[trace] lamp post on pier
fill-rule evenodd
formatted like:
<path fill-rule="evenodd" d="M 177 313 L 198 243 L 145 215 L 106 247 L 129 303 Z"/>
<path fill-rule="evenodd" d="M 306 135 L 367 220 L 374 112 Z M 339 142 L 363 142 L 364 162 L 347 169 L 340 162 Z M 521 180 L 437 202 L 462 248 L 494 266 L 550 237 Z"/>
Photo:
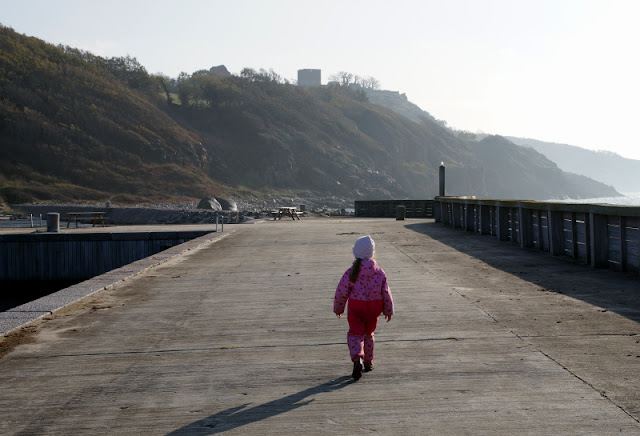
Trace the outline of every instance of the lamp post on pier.
<path fill-rule="evenodd" d="M 443 162 L 442 161 L 439 167 L 439 196 L 445 196 L 445 167 Z"/>

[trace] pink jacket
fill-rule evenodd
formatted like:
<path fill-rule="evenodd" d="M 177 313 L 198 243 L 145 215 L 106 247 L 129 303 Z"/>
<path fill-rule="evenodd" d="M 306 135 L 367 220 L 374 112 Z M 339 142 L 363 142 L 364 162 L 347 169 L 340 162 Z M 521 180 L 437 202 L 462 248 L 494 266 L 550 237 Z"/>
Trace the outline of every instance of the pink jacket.
<path fill-rule="evenodd" d="M 352 268 L 349 268 L 343 275 L 337 287 L 334 300 L 334 314 L 343 314 L 347 300 L 373 301 L 382 299 L 383 315 L 393 315 L 394 311 L 393 300 L 384 271 L 380 268 L 374 260 L 363 260 L 356 283 L 351 283 L 349 277 Z"/>

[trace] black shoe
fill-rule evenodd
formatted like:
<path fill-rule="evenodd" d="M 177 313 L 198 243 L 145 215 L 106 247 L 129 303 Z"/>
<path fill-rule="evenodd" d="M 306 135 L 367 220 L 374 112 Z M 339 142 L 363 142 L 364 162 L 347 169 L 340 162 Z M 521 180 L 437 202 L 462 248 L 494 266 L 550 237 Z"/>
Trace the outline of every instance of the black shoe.
<path fill-rule="evenodd" d="M 361 359 L 357 358 L 354 362 L 352 377 L 357 380 L 361 378 L 362 372 L 363 367 Z"/>
<path fill-rule="evenodd" d="M 368 372 L 373 370 L 374 368 L 373 362 L 371 361 L 364 361 L 364 372 Z"/>

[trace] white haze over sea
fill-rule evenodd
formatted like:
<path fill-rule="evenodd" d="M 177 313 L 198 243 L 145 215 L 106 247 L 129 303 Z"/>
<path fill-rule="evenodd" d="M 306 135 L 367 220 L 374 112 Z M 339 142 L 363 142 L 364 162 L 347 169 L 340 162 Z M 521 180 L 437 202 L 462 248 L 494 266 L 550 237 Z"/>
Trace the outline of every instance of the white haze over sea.
<path fill-rule="evenodd" d="M 635 193 L 623 193 L 621 197 L 604 197 L 600 198 L 578 199 L 564 199 L 560 200 L 556 199 L 549 200 L 547 201 L 554 202 L 579 203 L 586 204 L 608 204 L 617 205 L 632 206 L 636 206 L 640 207 L 640 191 Z"/>

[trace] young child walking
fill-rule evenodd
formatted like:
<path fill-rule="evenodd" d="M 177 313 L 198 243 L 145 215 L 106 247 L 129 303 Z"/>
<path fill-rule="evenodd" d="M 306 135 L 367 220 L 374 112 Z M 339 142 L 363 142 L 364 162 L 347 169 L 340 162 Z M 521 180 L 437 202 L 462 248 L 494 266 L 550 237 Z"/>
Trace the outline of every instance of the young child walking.
<path fill-rule="evenodd" d="M 352 266 L 343 275 L 336 289 L 333 311 L 340 319 L 348 300 L 348 312 L 347 316 L 349 327 L 347 341 L 353 366 L 352 377 L 356 380 L 360 378 L 363 371 L 373 371 L 374 345 L 374 332 L 376 328 L 379 316 L 382 312 L 388 323 L 394 313 L 393 300 L 384 271 L 377 264 L 373 259 L 375 251 L 375 243 L 369 235 L 357 239 L 353 247 L 353 253 L 356 258 Z"/>

